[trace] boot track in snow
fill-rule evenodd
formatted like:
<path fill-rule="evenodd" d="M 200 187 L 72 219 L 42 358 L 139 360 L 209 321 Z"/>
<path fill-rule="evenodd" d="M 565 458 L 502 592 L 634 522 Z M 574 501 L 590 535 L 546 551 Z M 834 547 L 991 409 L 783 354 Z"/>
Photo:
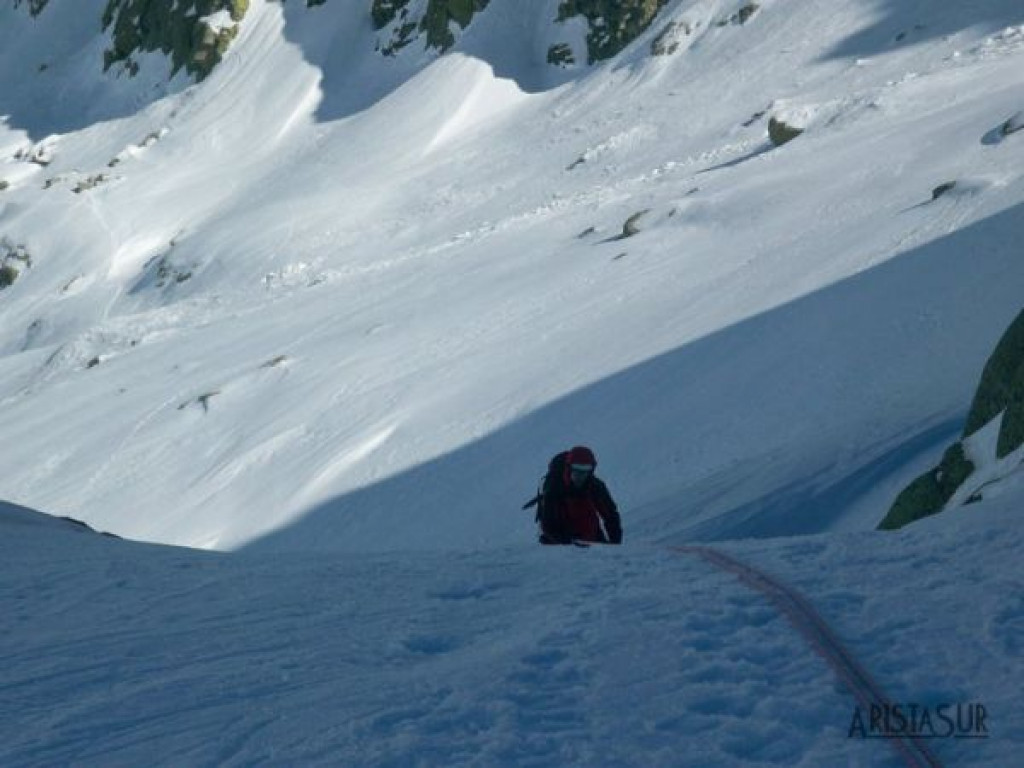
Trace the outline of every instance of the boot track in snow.
<path fill-rule="evenodd" d="M 670 548 L 677 553 L 698 556 L 722 570 L 734 575 L 746 586 L 766 596 L 779 612 L 783 614 L 808 643 L 830 666 L 839 678 L 844 682 L 860 705 L 867 708 L 891 706 L 891 700 L 878 684 L 845 646 L 811 603 L 796 590 L 783 584 L 771 576 L 715 549 L 702 546 L 678 546 Z M 908 768 L 941 768 L 942 763 L 921 739 L 911 734 L 886 733 L 886 739 Z"/>

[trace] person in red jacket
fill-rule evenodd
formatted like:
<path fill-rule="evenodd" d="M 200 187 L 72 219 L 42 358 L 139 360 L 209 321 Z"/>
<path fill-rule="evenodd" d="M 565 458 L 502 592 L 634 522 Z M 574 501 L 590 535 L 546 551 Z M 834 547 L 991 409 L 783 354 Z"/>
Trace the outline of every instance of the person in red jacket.
<path fill-rule="evenodd" d="M 618 544 L 622 542 L 621 522 L 617 507 L 604 482 L 594 475 L 597 461 L 593 452 L 585 446 L 577 446 L 552 460 L 540 494 L 537 518 L 541 528 L 540 544 L 569 544 L 575 542 L 593 542 Z"/>

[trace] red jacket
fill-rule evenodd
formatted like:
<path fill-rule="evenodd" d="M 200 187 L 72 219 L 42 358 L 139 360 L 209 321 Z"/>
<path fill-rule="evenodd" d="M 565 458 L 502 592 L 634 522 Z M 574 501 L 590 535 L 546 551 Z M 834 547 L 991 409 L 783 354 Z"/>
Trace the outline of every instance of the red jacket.
<path fill-rule="evenodd" d="M 592 474 L 580 488 L 573 485 L 570 479 L 570 464 L 579 461 L 596 467 L 596 461 L 589 449 L 575 448 L 566 454 L 563 471 L 555 476 L 549 475 L 545 480 L 538 517 L 541 527 L 541 542 L 565 544 L 574 540 L 617 544 L 622 542 L 621 522 L 617 507 L 604 482 Z"/>
<path fill-rule="evenodd" d="M 559 512 L 572 539 L 594 542 L 621 542 L 621 525 L 616 506 L 602 480 L 592 477 L 580 493 L 570 486 L 558 502 Z"/>

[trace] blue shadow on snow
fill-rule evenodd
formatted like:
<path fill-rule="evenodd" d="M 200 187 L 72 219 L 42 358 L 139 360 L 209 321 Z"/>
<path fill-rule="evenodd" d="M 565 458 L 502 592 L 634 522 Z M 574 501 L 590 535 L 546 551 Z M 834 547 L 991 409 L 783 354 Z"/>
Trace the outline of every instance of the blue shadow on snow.
<path fill-rule="evenodd" d="M 550 454 L 578 441 L 595 446 L 607 481 L 622 505 L 627 540 L 702 540 L 821 531 L 842 518 L 846 509 L 885 477 L 897 485 L 907 482 L 923 461 L 937 456 L 956 432 L 993 345 L 1022 306 L 1024 205 L 1018 205 L 816 292 L 770 310 L 582 388 L 448 454 L 316 506 L 295 523 L 248 546 L 249 550 L 473 548 L 532 542 L 532 519 L 518 508 L 529 497 Z M 702 456 L 732 457 L 736 468 L 701 466 Z M 722 484 L 711 494 L 701 484 L 717 471 Z M 842 429 L 861 428 L 861 445 L 852 445 Z M 736 371 L 749 371 L 754 379 L 735 376 Z M 872 525 L 888 511 L 880 506 Z"/>

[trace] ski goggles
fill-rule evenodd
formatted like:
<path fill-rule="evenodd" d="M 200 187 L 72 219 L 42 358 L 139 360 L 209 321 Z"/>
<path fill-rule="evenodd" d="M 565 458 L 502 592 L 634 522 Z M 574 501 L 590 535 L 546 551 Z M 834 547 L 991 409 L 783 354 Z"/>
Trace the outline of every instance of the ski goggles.
<path fill-rule="evenodd" d="M 594 472 L 594 465 L 571 464 L 570 467 L 570 477 L 576 481 L 584 481 Z"/>

